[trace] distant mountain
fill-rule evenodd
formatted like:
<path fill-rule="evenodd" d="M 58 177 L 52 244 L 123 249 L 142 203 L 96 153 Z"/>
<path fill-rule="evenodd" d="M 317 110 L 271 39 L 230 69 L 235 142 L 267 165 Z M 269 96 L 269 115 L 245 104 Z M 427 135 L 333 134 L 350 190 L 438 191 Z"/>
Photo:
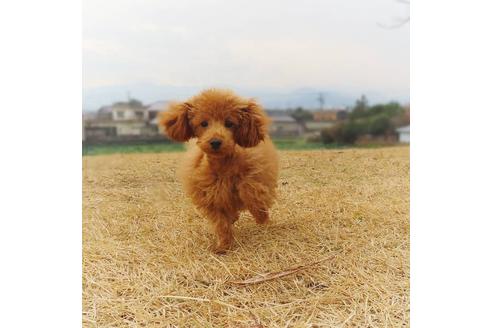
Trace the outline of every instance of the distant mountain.
<path fill-rule="evenodd" d="M 118 101 L 125 101 L 130 97 L 140 100 L 145 104 L 163 100 L 183 100 L 195 94 L 204 88 L 198 87 L 182 87 L 166 86 L 151 84 L 134 84 L 130 85 L 110 86 L 87 89 L 83 90 L 83 109 L 86 111 L 94 111 L 102 106 L 111 104 Z M 281 109 L 301 107 L 309 109 L 317 109 L 321 106 L 318 99 L 321 92 L 323 96 L 325 108 L 352 106 L 361 93 L 346 94 L 341 92 L 310 88 L 294 89 L 289 90 L 269 89 L 237 88 L 231 88 L 239 94 L 246 97 L 253 97 L 259 100 L 265 108 L 272 109 Z M 373 92 L 365 92 L 371 103 L 393 100 L 398 100 L 404 103 L 409 100 L 403 99 L 386 98 Z"/>
<path fill-rule="evenodd" d="M 251 92 L 251 95 L 255 97 L 267 108 L 277 108 L 281 109 L 301 107 L 308 109 L 319 109 L 320 105 L 319 98 L 321 93 L 324 101 L 324 108 L 331 107 L 343 107 L 352 105 L 357 97 L 355 97 L 339 93 L 329 91 L 304 88 L 300 89 L 285 91 L 265 91 L 259 90 L 255 92 Z"/>
<path fill-rule="evenodd" d="M 88 89 L 83 90 L 83 110 L 92 111 L 96 110 L 102 106 L 111 104 L 118 101 L 126 101 L 129 97 L 137 99 L 147 104 L 163 100 L 175 100 L 184 99 L 196 93 L 200 89 L 191 87 L 178 87 L 162 86 L 151 84 L 135 84 L 131 85 L 108 86 Z"/>

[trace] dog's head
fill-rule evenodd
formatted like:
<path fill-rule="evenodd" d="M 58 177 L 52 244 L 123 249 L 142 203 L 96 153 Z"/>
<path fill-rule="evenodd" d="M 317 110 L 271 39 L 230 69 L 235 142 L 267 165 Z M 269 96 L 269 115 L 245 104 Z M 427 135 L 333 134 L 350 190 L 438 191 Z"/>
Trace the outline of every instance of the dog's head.
<path fill-rule="evenodd" d="M 268 120 L 260 105 L 253 100 L 248 100 L 241 98 L 229 91 L 223 90 L 211 89 L 205 91 L 183 103 L 172 103 L 167 112 L 163 113 L 160 123 L 165 129 L 168 136 L 174 140 L 183 142 L 193 138 L 197 138 L 197 145 L 206 153 L 213 156 L 221 156 L 232 153 L 236 144 L 242 147 L 254 147 L 266 137 Z"/>

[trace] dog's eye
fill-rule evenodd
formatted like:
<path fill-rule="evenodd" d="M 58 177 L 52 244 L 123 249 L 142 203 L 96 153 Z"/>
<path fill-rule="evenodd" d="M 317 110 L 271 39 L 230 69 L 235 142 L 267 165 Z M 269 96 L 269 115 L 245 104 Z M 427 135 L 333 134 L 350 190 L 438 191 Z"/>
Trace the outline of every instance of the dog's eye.
<path fill-rule="evenodd" d="M 206 121 L 202 121 L 200 125 L 203 127 L 207 127 L 208 126 L 208 122 Z"/>
<path fill-rule="evenodd" d="M 225 127 L 228 128 L 229 128 L 233 127 L 233 123 L 231 121 L 227 120 L 225 122 Z"/>

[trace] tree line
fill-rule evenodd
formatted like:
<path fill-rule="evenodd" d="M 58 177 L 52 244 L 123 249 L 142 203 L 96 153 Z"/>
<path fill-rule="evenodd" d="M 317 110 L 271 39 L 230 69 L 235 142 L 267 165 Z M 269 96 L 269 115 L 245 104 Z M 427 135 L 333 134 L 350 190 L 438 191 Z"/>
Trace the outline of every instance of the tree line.
<path fill-rule="evenodd" d="M 396 128 L 410 124 L 410 116 L 409 109 L 402 107 L 398 102 L 391 102 L 384 104 L 369 105 L 366 97 L 362 96 L 356 103 L 352 110 L 349 112 L 347 120 L 338 123 L 331 127 L 321 131 L 321 139 L 323 143 L 328 144 L 332 143 L 347 144 L 352 144 L 356 142 L 358 138 L 369 135 L 376 137 L 387 137 L 396 135 Z"/>

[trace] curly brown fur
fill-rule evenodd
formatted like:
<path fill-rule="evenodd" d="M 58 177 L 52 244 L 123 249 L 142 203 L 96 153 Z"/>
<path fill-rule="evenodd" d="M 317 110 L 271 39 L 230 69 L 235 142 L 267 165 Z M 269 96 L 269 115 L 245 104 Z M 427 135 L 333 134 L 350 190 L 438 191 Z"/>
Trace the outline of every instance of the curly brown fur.
<path fill-rule="evenodd" d="M 233 223 L 239 218 L 240 211 L 248 210 L 259 224 L 265 224 L 269 218 L 269 209 L 274 201 L 278 175 L 278 158 L 277 153 L 267 133 L 268 119 L 260 105 L 253 100 L 246 100 L 227 90 L 208 89 L 185 102 L 171 104 L 167 112 L 163 113 L 160 124 L 165 127 L 166 132 L 170 138 L 182 142 L 196 137 L 196 143 L 188 151 L 187 157 L 178 172 L 186 193 L 195 205 L 212 223 L 217 239 L 216 252 L 222 253 L 231 247 L 233 239 L 232 232 Z"/>

